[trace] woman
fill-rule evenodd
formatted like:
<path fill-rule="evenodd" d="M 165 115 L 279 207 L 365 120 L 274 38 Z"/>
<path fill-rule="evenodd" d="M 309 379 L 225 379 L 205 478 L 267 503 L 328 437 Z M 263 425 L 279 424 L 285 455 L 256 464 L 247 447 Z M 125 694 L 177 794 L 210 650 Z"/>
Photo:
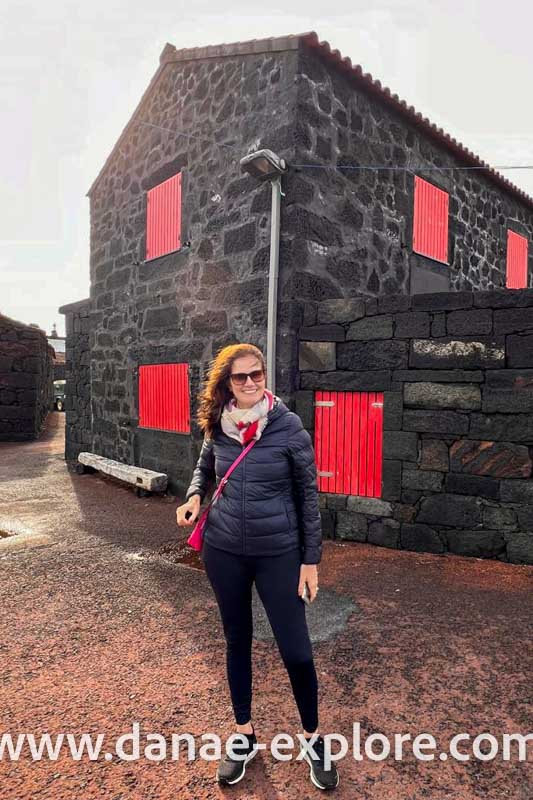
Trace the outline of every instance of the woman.
<path fill-rule="evenodd" d="M 200 400 L 197 418 L 205 439 L 186 496 L 186 502 L 177 509 L 177 525 L 190 527 L 197 520 L 201 504 L 213 479 L 217 484 L 251 439 L 258 440 L 230 476 L 216 503 L 211 506 L 204 535 L 201 557 L 219 607 L 226 643 L 227 676 L 237 729 L 247 744 L 240 750 L 241 758 L 224 757 L 217 768 L 218 782 L 232 785 L 244 777 L 246 763 L 257 753 L 257 742 L 251 716 L 252 686 L 252 586 L 254 582 L 268 617 L 288 674 L 306 738 L 312 742 L 305 754 L 313 784 L 322 789 L 336 788 L 339 776 L 333 763 L 326 771 L 324 763 L 324 741 L 318 732 L 318 685 L 305 614 L 304 589 L 312 603 L 318 591 L 317 564 L 321 561 L 322 543 L 315 458 L 311 440 L 298 415 L 290 411 L 283 401 L 266 388 L 266 365 L 261 351 L 252 344 L 237 344 L 221 349 L 212 363 Z"/>

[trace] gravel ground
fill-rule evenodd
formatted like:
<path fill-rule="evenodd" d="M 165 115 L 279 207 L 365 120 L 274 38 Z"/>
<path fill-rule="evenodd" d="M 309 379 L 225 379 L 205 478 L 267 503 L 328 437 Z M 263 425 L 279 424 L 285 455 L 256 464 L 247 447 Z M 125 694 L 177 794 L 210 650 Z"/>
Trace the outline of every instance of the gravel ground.
<path fill-rule="evenodd" d="M 225 737 L 234 730 L 225 677 L 225 654 L 218 610 L 201 564 L 183 543 L 189 534 L 175 527 L 174 498 L 137 498 L 131 490 L 99 476 L 70 474 L 63 459 L 64 415 L 53 413 L 43 438 L 34 443 L 0 444 L 0 525 L 13 522 L 43 537 L 39 546 L 13 550 L 0 547 L 1 659 L 0 733 L 105 734 L 103 752 L 113 750 L 115 740 L 139 722 L 142 755 L 148 733 L 158 733 L 170 748 L 167 760 L 71 759 L 65 741 L 58 760 L 32 760 L 25 743 L 19 760 L 0 759 L 1 800 L 69 799 L 196 800 L 226 796 L 266 800 L 316 797 L 322 794 L 309 783 L 306 762 L 276 761 L 267 748 L 250 763 L 243 782 L 223 790 L 215 781 L 216 761 L 170 759 L 171 734 L 189 732 L 199 747 L 201 734 L 210 730 Z M 323 631 L 336 600 L 349 610 L 327 638 L 318 635 L 313 646 L 320 683 L 320 722 L 322 732 L 334 731 L 345 735 L 351 748 L 338 765 L 341 778 L 336 797 L 388 800 L 470 800 L 474 798 L 529 800 L 533 797 L 533 743 L 526 761 L 519 762 L 515 748 L 512 760 L 439 760 L 453 734 L 490 732 L 500 743 L 503 732 L 527 733 L 532 719 L 533 568 L 477 559 L 393 551 L 385 548 L 327 541 L 319 578 L 327 599 L 321 611 L 318 599 L 313 609 L 313 631 Z M 259 740 L 268 743 L 277 732 L 300 732 L 296 708 L 275 642 L 260 635 L 254 642 L 254 718 Z M 393 759 L 394 733 L 433 734 L 438 744 L 435 761 L 420 761 L 406 748 L 402 761 Z M 362 742 L 373 732 L 389 737 L 392 755 L 380 761 L 353 758 L 352 725 L 360 723 Z"/>

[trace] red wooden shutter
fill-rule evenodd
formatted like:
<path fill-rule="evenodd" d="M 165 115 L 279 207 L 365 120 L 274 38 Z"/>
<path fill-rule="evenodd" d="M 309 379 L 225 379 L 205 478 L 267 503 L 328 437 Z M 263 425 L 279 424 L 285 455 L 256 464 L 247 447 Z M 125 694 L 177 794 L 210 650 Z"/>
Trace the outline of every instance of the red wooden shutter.
<path fill-rule="evenodd" d="M 413 251 L 443 263 L 448 263 L 448 234 L 449 194 L 419 177 L 415 175 L 414 202 L 413 240 Z"/>
<path fill-rule="evenodd" d="M 139 367 L 139 427 L 149 428 L 186 433 L 190 433 L 190 406 L 188 368 L 188 363 L 176 363 L 174 364 L 144 365 Z"/>
<path fill-rule="evenodd" d="M 362 393 L 352 392 L 316 391 L 315 396 L 315 454 L 317 466 L 319 491 L 371 497 L 381 497 L 383 424 L 383 393 L 377 392 Z"/>
<path fill-rule="evenodd" d="M 148 191 L 147 196 L 146 254 L 146 260 L 156 258 L 179 249 L 181 245 L 181 172 Z"/>
<path fill-rule="evenodd" d="M 507 258 L 506 281 L 506 287 L 512 289 L 527 288 L 528 284 L 528 239 L 508 229 L 507 234 Z"/>

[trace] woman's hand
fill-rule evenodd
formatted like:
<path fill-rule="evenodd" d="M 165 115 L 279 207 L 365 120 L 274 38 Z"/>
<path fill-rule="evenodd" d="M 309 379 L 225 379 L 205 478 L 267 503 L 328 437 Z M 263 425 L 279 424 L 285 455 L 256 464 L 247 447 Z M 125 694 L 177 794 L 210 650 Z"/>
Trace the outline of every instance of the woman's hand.
<path fill-rule="evenodd" d="M 313 564 L 307 565 L 303 563 L 300 567 L 300 576 L 298 588 L 298 593 L 301 598 L 303 594 L 305 585 L 307 583 L 310 602 L 311 602 L 315 599 L 318 589 L 318 570 L 317 565 Z"/>
<path fill-rule="evenodd" d="M 194 524 L 199 514 L 201 504 L 200 495 L 196 494 L 191 496 L 187 502 L 177 507 L 176 514 L 177 522 L 178 526 L 185 526 L 189 527 Z M 186 517 L 187 512 L 191 512 L 189 518 Z"/>

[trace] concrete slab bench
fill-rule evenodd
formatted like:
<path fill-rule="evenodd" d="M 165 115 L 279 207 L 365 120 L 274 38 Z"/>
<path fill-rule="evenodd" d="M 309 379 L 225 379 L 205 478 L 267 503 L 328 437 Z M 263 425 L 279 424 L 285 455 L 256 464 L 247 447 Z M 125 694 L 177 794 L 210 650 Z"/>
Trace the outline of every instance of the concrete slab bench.
<path fill-rule="evenodd" d="M 78 461 L 81 466 L 80 472 L 98 471 L 104 474 L 111 476 L 134 486 L 139 494 L 151 492 L 162 492 L 166 490 L 168 479 L 166 474 L 131 465 L 126 464 L 101 456 L 88 452 L 81 452 L 78 456 Z"/>

